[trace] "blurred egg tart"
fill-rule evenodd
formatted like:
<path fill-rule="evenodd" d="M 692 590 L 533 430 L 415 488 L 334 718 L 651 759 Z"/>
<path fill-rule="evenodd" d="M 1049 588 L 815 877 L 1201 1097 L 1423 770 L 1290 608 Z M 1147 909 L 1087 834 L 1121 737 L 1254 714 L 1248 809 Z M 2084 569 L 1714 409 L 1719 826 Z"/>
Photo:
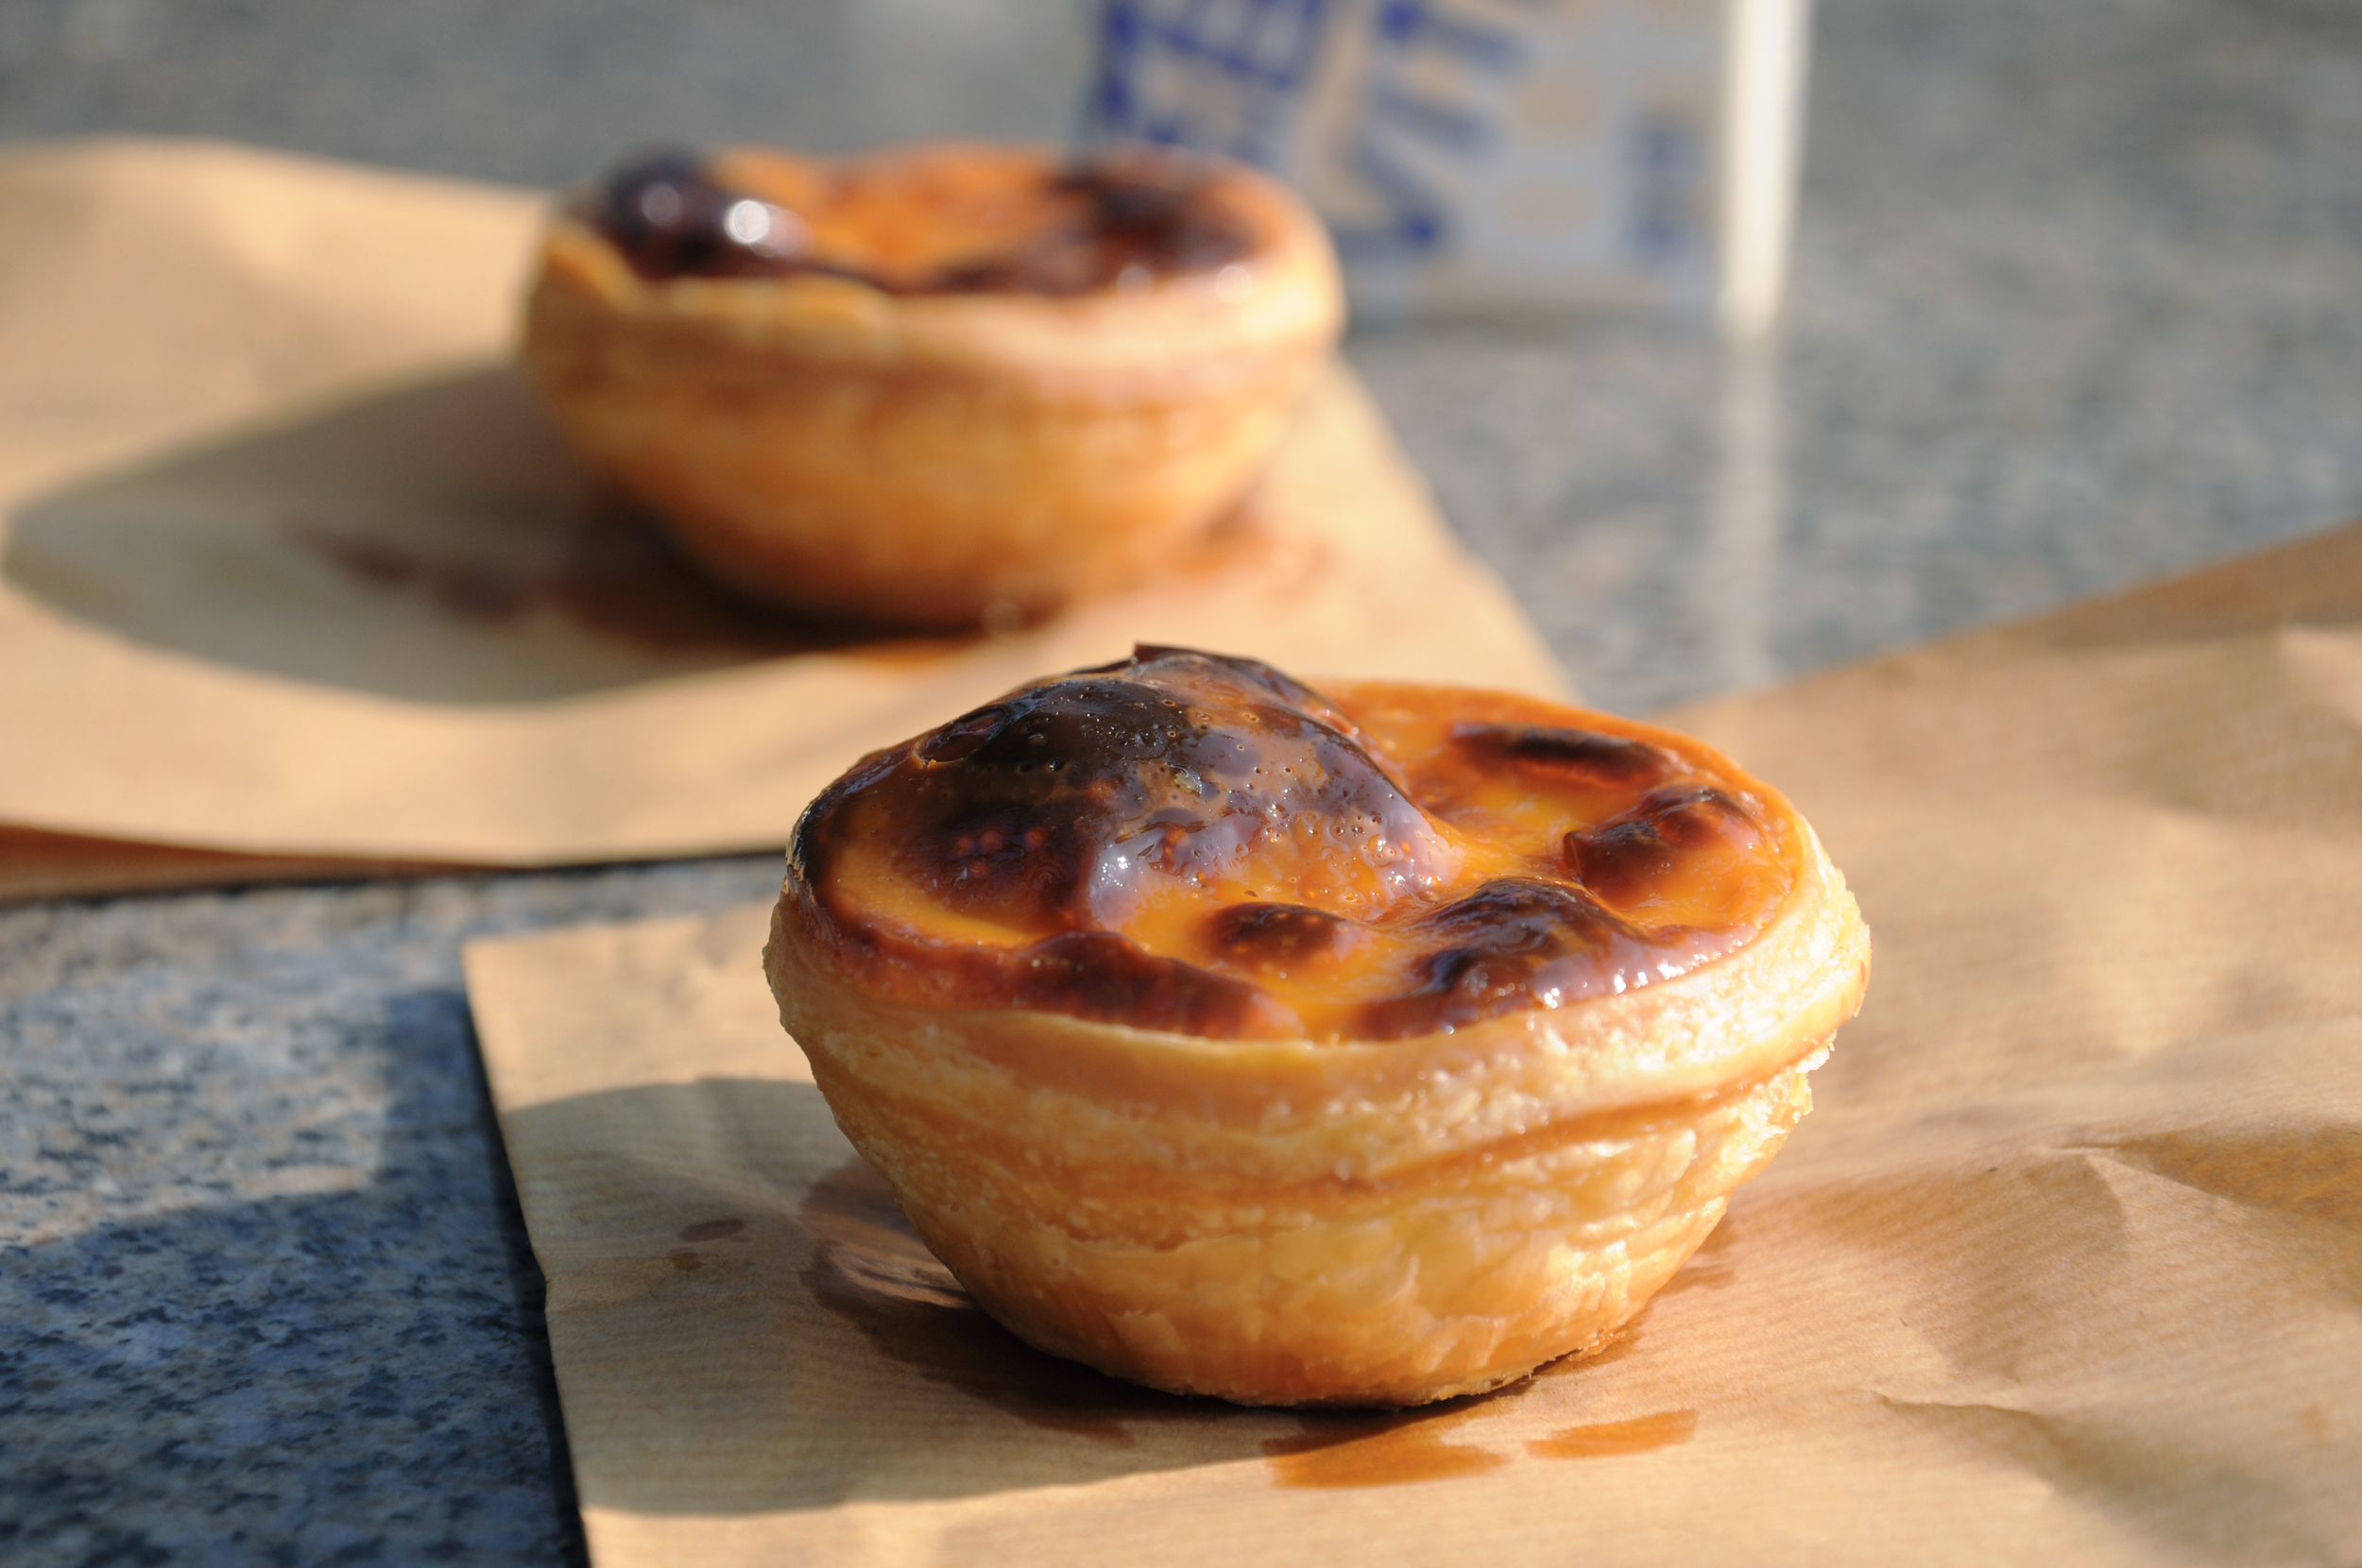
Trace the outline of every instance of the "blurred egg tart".
<path fill-rule="evenodd" d="M 1237 165 L 1149 149 L 1110 151 L 1072 162 L 1032 148 L 941 144 L 830 162 L 751 149 L 652 155 L 628 164 L 565 203 L 550 225 L 525 310 L 522 353 L 528 372 L 584 454 L 668 520 L 687 553 L 743 593 L 807 611 L 946 627 L 1040 616 L 1083 594 L 1151 579 L 1235 503 L 1280 436 L 1292 404 L 1336 337 L 1343 316 L 1335 263 L 1324 230 L 1299 201 L 1268 179 Z"/>
<path fill-rule="evenodd" d="M 1320 693 L 1256 661 L 1146 647 L 1127 662 L 1037 682 L 858 764 L 816 798 L 797 826 L 765 963 L 781 1013 L 848 1137 L 890 1183 L 916 1231 L 989 1312 L 1038 1347 L 1158 1388 L 1253 1404 L 1411 1405 L 1486 1389 L 1610 1338 L 1676 1270 L 1810 1106 L 1806 1079 L 1867 985 L 1869 932 L 1808 826 L 1777 793 L 1691 738 L 1520 695 L 1405 684 L 1338 684 Z"/>

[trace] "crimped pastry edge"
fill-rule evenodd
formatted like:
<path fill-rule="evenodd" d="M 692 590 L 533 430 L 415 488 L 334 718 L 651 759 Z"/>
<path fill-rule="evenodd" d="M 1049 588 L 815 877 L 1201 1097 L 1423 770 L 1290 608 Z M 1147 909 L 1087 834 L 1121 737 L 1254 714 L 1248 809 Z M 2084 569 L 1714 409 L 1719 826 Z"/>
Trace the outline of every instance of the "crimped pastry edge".
<path fill-rule="evenodd" d="M 1552 1122 L 1706 1096 L 1795 1061 L 1854 1014 L 1866 982 L 1871 943 L 1850 894 L 1815 840 L 1807 839 L 1805 875 L 1767 929 L 1743 947 L 1678 977 L 1617 995 L 1497 1016 L 1451 1032 L 1364 1043 L 1209 1039 L 1018 1009 L 928 1009 L 875 997 L 843 980 L 803 931 L 792 898 L 776 907 L 765 963 L 785 1028 L 808 1052 L 899 1077 L 908 1072 L 945 1082 L 999 1080 L 1044 1106 L 1069 1100 L 1131 1118 L 1186 1117 L 1191 1151 L 1280 1182 L 1332 1171 L 1377 1177 L 1461 1145 L 1514 1136 Z M 1327 1133 L 1334 1148 L 1283 1157 L 1286 1138 L 1315 1128 Z"/>

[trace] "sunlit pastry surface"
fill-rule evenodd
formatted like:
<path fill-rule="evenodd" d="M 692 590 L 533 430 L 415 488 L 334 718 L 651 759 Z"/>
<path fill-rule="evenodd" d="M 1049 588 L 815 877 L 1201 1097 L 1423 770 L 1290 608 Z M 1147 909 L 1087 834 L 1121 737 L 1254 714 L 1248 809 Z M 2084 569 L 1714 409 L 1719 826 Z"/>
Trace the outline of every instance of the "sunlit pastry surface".
<path fill-rule="evenodd" d="M 1809 828 L 1777 793 L 1687 738 L 1516 695 L 1396 685 L 1307 687 L 1256 662 L 1146 648 L 1126 663 L 1037 683 L 860 763 L 816 800 L 798 827 L 767 961 L 781 1010 L 847 1133 L 894 1185 L 915 1225 L 985 1306 L 1036 1344 L 1155 1386 L 1256 1403 L 1412 1404 L 1491 1387 L 1610 1336 L 1684 1260 L 1810 1103 L 1804 1079 L 1867 983 L 1868 933 Z"/>
<path fill-rule="evenodd" d="M 1117 150 L 1074 162 L 1035 148 L 938 144 L 831 162 L 753 148 L 638 159 L 573 196 L 554 214 L 525 307 L 522 351 L 527 370 L 584 454 L 667 520 L 690 554 L 744 592 L 811 611 L 933 625 L 1038 615 L 1164 566 L 1240 500 L 1343 321 L 1342 297 L 1326 231 L 1284 188 L 1247 168 L 1146 149 Z"/>

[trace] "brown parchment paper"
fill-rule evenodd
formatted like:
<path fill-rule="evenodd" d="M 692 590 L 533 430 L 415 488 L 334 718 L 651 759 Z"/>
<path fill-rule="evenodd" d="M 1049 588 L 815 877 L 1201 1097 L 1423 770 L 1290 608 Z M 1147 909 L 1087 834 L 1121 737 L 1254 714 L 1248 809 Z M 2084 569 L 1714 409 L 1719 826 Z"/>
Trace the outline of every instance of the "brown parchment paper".
<path fill-rule="evenodd" d="M 1309 671 L 1450 677 L 1558 692 L 1565 679 L 1513 600 L 1452 541 L 1366 398 L 1341 366 L 1317 386 L 1274 468 L 1217 548 L 1148 588 L 1023 632 L 968 639 L 877 639 L 755 611 L 717 594 L 673 555 L 654 528 L 580 468 L 506 360 L 542 197 L 203 144 L 110 140 L 0 152 L 0 895 L 467 863 L 521 865 L 694 854 L 779 844 L 808 795 L 861 749 L 887 742 L 1041 672 L 1119 657 L 1137 640 L 1197 643 Z"/>
<path fill-rule="evenodd" d="M 549 1326 L 590 1544 L 600 1568 L 662 1563 L 2341 1563 L 2362 1558 L 2362 528 L 2157 588 L 1676 715 L 1793 793 L 1854 883 L 1878 944 L 1869 1003 L 1814 1082 L 1818 1109 L 1619 1344 L 1491 1398 L 1386 1419 L 1256 1412 L 1147 1394 L 1035 1355 L 961 1304 L 844 1143 L 776 1019 L 759 968 L 762 911 L 478 943 L 466 952 L 471 996 L 529 1228 L 549 1282 Z"/>

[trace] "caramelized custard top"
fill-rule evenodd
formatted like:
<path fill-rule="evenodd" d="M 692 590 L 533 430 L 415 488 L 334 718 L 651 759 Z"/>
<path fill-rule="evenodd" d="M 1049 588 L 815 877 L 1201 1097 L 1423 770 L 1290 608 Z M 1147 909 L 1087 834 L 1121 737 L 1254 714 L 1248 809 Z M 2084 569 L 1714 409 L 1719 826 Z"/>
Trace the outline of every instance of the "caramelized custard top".
<path fill-rule="evenodd" d="M 911 741 L 870 755 L 817 797 L 796 827 L 787 879 L 792 910 L 843 973 L 864 987 L 923 1005 L 1026 1008 L 1218 1038 L 1390 1039 L 1453 1029 L 1515 1010 L 1547 1008 L 1667 980 L 1743 945 L 1766 925 L 1794 882 L 1800 851 L 1791 824 L 1735 780 L 1613 720 L 1513 695 L 1411 686 L 1358 685 L 1333 700 L 1260 663 L 1180 649 L 1141 647 L 1129 661 L 1033 683 Z"/>
<path fill-rule="evenodd" d="M 1019 293 L 1060 296 L 1148 286 L 1166 276 L 1212 270 L 1248 255 L 1256 238 L 1249 220 L 1224 201 L 1203 165 L 1144 152 L 1105 154 L 1061 168 L 1022 148 L 932 147 L 832 165 L 746 150 L 708 156 L 677 151 L 652 153 L 622 165 L 574 199 L 574 214 L 602 233 L 643 278 L 839 275 L 892 294 Z"/>

